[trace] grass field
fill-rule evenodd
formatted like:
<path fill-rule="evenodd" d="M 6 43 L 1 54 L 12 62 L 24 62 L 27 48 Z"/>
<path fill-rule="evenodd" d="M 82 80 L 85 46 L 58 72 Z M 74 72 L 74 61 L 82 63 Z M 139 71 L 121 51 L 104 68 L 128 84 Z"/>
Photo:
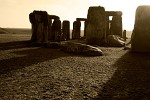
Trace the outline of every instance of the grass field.
<path fill-rule="evenodd" d="M 4 34 L 0 34 L 0 100 L 149 100 L 150 98 L 150 54 L 138 54 L 130 53 L 129 50 L 123 50 L 123 48 L 105 47 L 98 47 L 104 52 L 104 56 L 90 57 L 65 53 L 57 49 L 52 49 L 40 47 L 31 47 L 29 41 L 31 37 L 31 31 L 24 29 L 5 29 L 10 33 Z"/>

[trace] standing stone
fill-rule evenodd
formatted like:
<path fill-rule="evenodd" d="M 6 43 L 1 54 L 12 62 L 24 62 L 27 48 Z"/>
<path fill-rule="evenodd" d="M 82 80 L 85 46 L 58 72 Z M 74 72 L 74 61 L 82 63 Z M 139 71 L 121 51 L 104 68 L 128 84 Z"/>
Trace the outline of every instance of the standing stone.
<path fill-rule="evenodd" d="M 52 19 L 50 15 L 48 17 L 48 40 L 52 40 L 52 36 L 53 38 L 52 33 Z"/>
<path fill-rule="evenodd" d="M 110 28 L 111 32 L 110 34 L 113 35 L 117 35 L 121 37 L 122 37 L 122 17 L 120 16 L 113 16 L 112 19 Z"/>
<path fill-rule="evenodd" d="M 48 42 L 48 15 L 46 11 L 32 11 L 34 12 L 29 14 L 31 15 L 29 15 L 30 21 L 32 25 L 32 34 L 31 41 L 34 42 L 40 43 L 44 43 Z"/>
<path fill-rule="evenodd" d="M 36 33 L 37 26 L 35 18 L 35 13 L 31 13 L 29 14 L 29 18 L 31 25 L 32 33 L 31 40 L 32 42 L 36 42 L 37 38 L 37 31 Z"/>
<path fill-rule="evenodd" d="M 126 30 L 124 30 L 123 33 L 123 38 L 125 42 L 126 40 Z"/>
<path fill-rule="evenodd" d="M 107 37 L 109 34 L 109 30 L 110 26 L 109 28 L 110 21 L 109 20 L 109 16 L 106 16 L 106 33 Z"/>
<path fill-rule="evenodd" d="M 54 19 L 52 26 L 52 31 L 54 35 L 53 36 L 54 41 L 60 42 L 61 32 L 61 21 L 58 19 Z"/>
<path fill-rule="evenodd" d="M 62 24 L 62 31 L 63 35 L 62 38 L 63 40 L 67 40 L 70 39 L 70 22 L 66 20 L 64 20 Z"/>
<path fill-rule="evenodd" d="M 96 7 L 89 7 L 87 18 L 87 25 L 85 31 L 86 29 L 85 33 L 86 31 L 86 38 L 88 39 L 86 39 L 88 44 L 92 44 L 99 45 L 103 44 L 105 37 L 106 32 L 105 19 L 105 11 L 104 7 L 98 6 L 99 7 L 94 6 Z"/>
<path fill-rule="evenodd" d="M 139 6 L 136 10 L 135 21 L 134 28 L 134 32 L 132 34 L 131 50 L 134 52 L 150 52 L 150 6 Z"/>
<path fill-rule="evenodd" d="M 86 31 L 87 21 L 85 21 L 84 24 L 84 38 L 86 38 Z"/>
<path fill-rule="evenodd" d="M 49 29 L 48 27 L 49 31 L 49 40 L 50 40 L 54 41 L 55 39 L 55 32 L 53 32 L 57 29 L 55 27 L 57 26 L 53 24 L 55 20 L 59 20 L 60 18 L 58 16 L 54 15 L 49 15 Z"/>
<path fill-rule="evenodd" d="M 79 39 L 80 38 L 80 34 L 81 22 L 79 21 L 74 21 L 73 26 L 72 39 Z"/>

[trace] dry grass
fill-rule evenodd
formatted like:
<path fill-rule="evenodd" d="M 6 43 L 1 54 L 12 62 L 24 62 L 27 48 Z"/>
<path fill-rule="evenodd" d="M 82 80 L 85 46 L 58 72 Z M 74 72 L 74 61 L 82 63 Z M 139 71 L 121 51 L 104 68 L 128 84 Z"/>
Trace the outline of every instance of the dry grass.
<path fill-rule="evenodd" d="M 123 48 L 98 47 L 103 51 L 105 55 L 96 57 L 88 57 L 77 55 L 65 53 L 57 49 L 51 49 L 39 47 L 30 47 L 28 40 L 30 40 L 30 34 L 0 34 L 0 99 L 3 100 L 109 100 L 111 99 L 116 100 L 120 99 L 131 100 L 137 100 L 141 99 L 146 100 L 150 99 L 149 97 L 150 89 L 150 54 L 133 54 L 128 52 L 128 50 L 123 50 Z"/>

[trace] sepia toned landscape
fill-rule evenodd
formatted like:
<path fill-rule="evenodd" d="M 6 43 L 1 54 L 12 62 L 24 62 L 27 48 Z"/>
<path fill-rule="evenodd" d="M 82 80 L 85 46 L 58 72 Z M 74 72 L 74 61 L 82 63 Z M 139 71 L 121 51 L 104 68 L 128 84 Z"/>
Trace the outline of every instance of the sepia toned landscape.
<path fill-rule="evenodd" d="M 0 3 L 1 7 L 0 28 L 0 100 L 150 100 L 150 24 L 150 5 L 150 1 L 146 0 L 141 1 L 137 0 L 133 0 L 129 2 L 122 0 L 117 1 L 113 0 L 96 0 L 92 1 L 88 0 L 75 0 L 77 1 L 69 0 L 46 0 L 42 1 L 38 0 L 1 0 Z"/>
<path fill-rule="evenodd" d="M 31 29 L 19 29 L 1 28 L 0 31 L 0 78 L 0 99 L 3 100 L 108 100 L 111 98 L 115 100 L 121 99 L 136 100 L 142 99 L 147 100 L 149 99 L 150 87 L 149 77 L 150 75 L 149 61 L 150 57 L 148 54 L 137 54 L 129 52 L 129 50 L 123 50 L 123 47 L 98 47 L 104 52 L 104 56 L 97 56 L 93 57 L 77 55 L 63 52 L 58 49 L 54 49 L 41 47 L 30 47 Z"/>

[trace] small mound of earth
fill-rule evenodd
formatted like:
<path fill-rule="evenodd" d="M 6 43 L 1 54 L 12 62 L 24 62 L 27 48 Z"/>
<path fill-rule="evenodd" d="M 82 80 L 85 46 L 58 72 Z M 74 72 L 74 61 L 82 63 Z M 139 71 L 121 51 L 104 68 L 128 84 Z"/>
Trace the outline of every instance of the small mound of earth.
<path fill-rule="evenodd" d="M 10 33 L 6 30 L 2 28 L 0 28 L 0 34 L 8 34 Z"/>

